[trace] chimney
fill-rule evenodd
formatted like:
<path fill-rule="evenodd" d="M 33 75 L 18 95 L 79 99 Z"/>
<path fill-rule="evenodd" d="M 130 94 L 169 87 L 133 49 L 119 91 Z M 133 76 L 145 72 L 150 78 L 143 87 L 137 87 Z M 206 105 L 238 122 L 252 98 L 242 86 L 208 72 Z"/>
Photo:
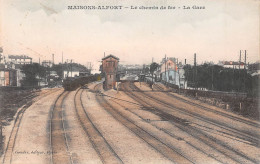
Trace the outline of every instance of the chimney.
<path fill-rule="evenodd" d="M 52 54 L 52 60 L 54 66 L 54 54 Z"/>

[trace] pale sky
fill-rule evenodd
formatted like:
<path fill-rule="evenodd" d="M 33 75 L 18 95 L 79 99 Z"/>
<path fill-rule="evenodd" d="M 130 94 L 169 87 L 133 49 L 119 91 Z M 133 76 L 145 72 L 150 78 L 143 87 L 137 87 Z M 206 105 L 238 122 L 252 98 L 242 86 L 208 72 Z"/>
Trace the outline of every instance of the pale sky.
<path fill-rule="evenodd" d="M 259 1 L 255 0 L 154 0 L 41 0 L 0 0 L 1 21 L 2 25 L 0 46 L 3 47 L 5 55 L 12 54 L 25 54 L 32 57 L 36 63 L 41 56 L 41 60 L 48 60 L 52 59 L 52 54 L 55 54 L 55 62 L 61 62 L 63 51 L 64 59 L 72 59 L 76 62 L 83 64 L 90 62 L 94 63 L 96 69 L 104 53 L 108 54 L 112 54 L 120 58 L 120 64 L 149 64 L 153 57 L 155 62 L 160 62 L 164 56 L 178 58 L 180 62 L 187 58 L 188 63 L 193 63 L 193 56 L 196 52 L 198 63 L 209 61 L 217 62 L 220 60 L 239 60 L 239 50 L 248 50 L 247 62 L 254 62 L 259 60 L 259 19 L 260 11 Z M 117 10 L 68 10 L 67 5 L 121 5 L 125 7 L 138 6 L 172 6 L 184 8 L 182 6 L 205 6 L 205 10 L 185 10 L 181 9 L 169 10 L 133 10 L 129 9 Z"/>

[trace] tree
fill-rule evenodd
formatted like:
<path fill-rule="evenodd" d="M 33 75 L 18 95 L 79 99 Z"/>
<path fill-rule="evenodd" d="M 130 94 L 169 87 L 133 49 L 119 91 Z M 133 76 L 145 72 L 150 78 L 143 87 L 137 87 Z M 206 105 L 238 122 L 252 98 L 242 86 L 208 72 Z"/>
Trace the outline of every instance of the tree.
<path fill-rule="evenodd" d="M 160 65 L 154 62 L 150 65 L 150 72 L 152 75 L 152 84 L 153 82 L 153 76 L 154 72 L 158 67 Z"/>
<path fill-rule="evenodd" d="M 63 78 L 63 70 L 64 64 L 59 64 L 57 65 L 53 65 L 51 70 L 56 71 L 56 72 L 60 79 Z"/>
<path fill-rule="evenodd" d="M 22 69 L 21 67 L 21 71 L 25 74 L 25 76 L 22 81 L 22 85 L 25 86 L 38 86 L 38 79 L 41 78 L 45 78 L 46 76 L 46 68 L 42 66 L 37 63 L 34 63 L 32 64 L 23 65 Z"/>

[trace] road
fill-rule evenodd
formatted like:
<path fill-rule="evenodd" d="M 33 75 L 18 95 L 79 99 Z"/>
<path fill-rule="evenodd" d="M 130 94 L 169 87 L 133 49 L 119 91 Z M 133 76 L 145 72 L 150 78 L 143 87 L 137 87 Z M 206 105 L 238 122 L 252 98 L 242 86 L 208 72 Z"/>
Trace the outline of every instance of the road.
<path fill-rule="evenodd" d="M 155 84 L 153 90 L 145 83 L 125 81 L 121 83 L 119 91 L 113 90 L 104 91 L 100 82 L 89 83 L 87 88 L 81 89 L 74 91 L 63 91 L 63 89 L 58 89 L 48 94 L 40 96 L 30 107 L 20 112 L 9 133 L 6 133 L 5 154 L 0 158 L 3 163 L 104 163 L 202 163 L 260 163 L 260 123 L 229 112 L 171 92 L 161 84 Z"/>

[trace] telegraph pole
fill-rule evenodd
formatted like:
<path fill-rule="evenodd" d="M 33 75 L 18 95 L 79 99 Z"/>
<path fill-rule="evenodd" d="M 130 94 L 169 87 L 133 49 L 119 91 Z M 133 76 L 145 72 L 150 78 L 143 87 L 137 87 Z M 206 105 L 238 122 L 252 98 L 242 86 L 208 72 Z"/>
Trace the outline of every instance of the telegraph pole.
<path fill-rule="evenodd" d="M 179 67 L 179 63 L 177 62 L 178 63 L 177 66 L 178 73 L 179 79 L 179 95 L 180 93 L 180 86 L 181 88 L 180 80 L 181 76 L 180 78 Z"/>
<path fill-rule="evenodd" d="M 246 77 L 247 73 L 246 68 L 246 59 L 247 53 L 246 55 L 246 51 L 245 49 L 245 53 L 244 64 L 244 92 L 246 92 Z"/>
<path fill-rule="evenodd" d="M 166 71 L 166 53 L 165 56 L 165 76 L 166 86 L 169 84 L 167 84 Z"/>
<path fill-rule="evenodd" d="M 233 70 L 232 83 L 232 93 L 234 90 L 234 74 L 235 76 L 234 69 L 234 63 L 232 61 L 233 66 Z"/>

